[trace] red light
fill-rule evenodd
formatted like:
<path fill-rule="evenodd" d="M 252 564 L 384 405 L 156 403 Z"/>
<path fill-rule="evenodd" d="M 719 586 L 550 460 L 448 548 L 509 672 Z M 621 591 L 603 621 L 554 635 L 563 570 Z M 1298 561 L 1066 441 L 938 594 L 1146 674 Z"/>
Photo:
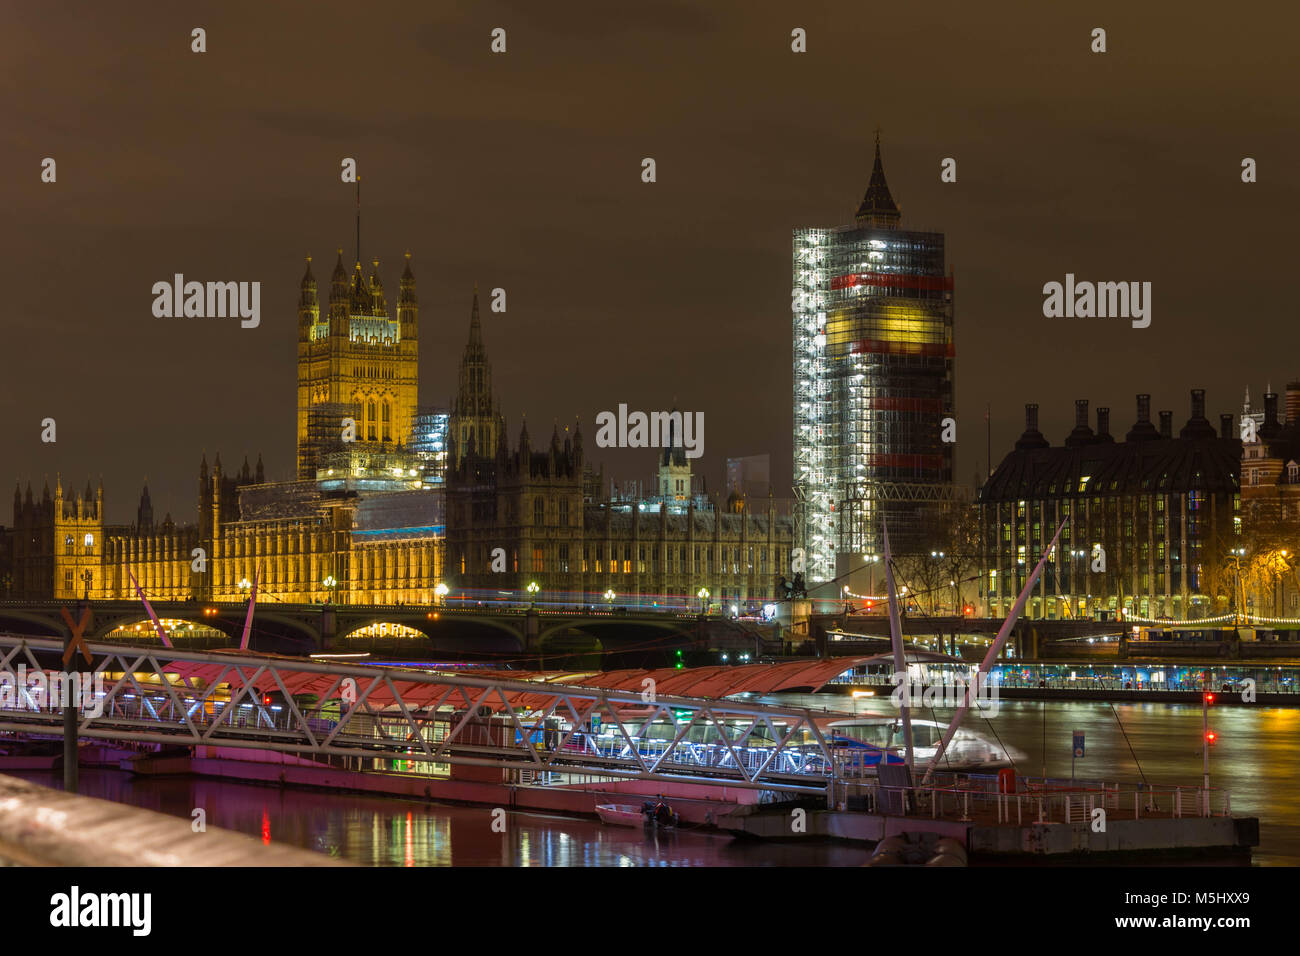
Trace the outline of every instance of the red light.
<path fill-rule="evenodd" d="M 268 694 L 263 696 L 263 705 L 270 705 L 272 701 L 272 697 Z"/>
<path fill-rule="evenodd" d="M 1206 742 L 1212 745 L 1217 741 L 1217 733 L 1213 731 L 1208 731 L 1205 736 Z"/>
<path fill-rule="evenodd" d="M 1206 705 L 1213 705 L 1215 702 L 1215 694 L 1207 692 L 1203 695 Z"/>

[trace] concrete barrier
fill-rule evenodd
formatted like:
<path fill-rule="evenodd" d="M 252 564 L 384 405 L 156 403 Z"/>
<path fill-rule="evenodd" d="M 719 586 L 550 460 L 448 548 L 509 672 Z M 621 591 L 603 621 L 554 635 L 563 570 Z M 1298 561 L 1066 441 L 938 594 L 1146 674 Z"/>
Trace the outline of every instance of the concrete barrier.
<path fill-rule="evenodd" d="M 214 828 L 194 833 L 190 821 L 152 811 L 58 791 L 12 777 L 0 776 L 0 862 L 34 866 L 329 866 L 349 864 L 324 855 L 282 845 L 268 845 L 248 836 Z"/>

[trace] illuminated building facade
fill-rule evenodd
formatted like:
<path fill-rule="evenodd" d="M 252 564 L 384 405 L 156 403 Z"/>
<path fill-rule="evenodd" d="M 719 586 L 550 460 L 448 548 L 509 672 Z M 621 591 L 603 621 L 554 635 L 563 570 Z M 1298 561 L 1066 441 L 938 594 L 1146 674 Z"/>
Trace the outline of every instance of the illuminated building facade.
<path fill-rule="evenodd" d="M 801 506 L 801 545 L 806 551 L 808 589 L 862 566 L 863 556 L 881 553 L 881 518 L 888 518 L 892 549 L 900 555 L 919 548 L 927 514 L 951 495 L 952 443 L 942 441 L 943 420 L 954 414 L 953 280 L 945 271 L 944 237 L 941 233 L 905 231 L 884 177 L 878 139 L 871 179 L 853 224 L 835 228 L 795 229 L 793 243 L 794 475 Z"/>
<path fill-rule="evenodd" d="M 1244 411 L 1255 423 L 1253 440 L 1243 441 L 1241 468 L 1241 540 L 1233 569 L 1239 602 L 1249 614 L 1290 621 L 1300 617 L 1300 588 L 1295 571 L 1300 567 L 1300 380 L 1287 383 L 1284 410 L 1279 409 L 1279 395 L 1267 389 L 1262 413 L 1251 410 L 1248 391 Z"/>
<path fill-rule="evenodd" d="M 1026 405 L 1026 430 L 979 492 L 982 583 L 989 616 L 1005 616 L 1061 522 L 1066 522 L 1060 541 L 1032 592 L 1024 613 L 1031 618 L 1097 617 L 1104 613 L 1131 618 L 1206 618 L 1228 613 L 1231 591 L 1230 563 L 1239 538 L 1241 443 L 1234 433 L 1232 414 L 1220 415 L 1219 431 L 1206 419 L 1204 390 L 1191 392 L 1191 416 L 1175 437 L 1171 411 L 1160 412 L 1158 428 L 1151 420 L 1150 395 L 1137 395 L 1137 421 L 1120 442 L 1110 434 L 1109 409 L 1098 408 L 1096 432 L 1089 425 L 1087 400 L 1076 401 L 1076 425 L 1061 447 L 1052 447 L 1038 428 L 1038 405 Z"/>
<path fill-rule="evenodd" d="M 298 314 L 297 469 L 299 480 L 314 479 L 327 456 L 343 453 L 390 453 L 410 443 L 416 422 L 418 379 L 418 301 L 408 253 L 400 282 L 395 319 L 390 316 L 376 258 L 368 280 L 359 261 L 349 282 L 340 251 L 332 276 L 327 307 L 323 316 L 309 259 L 301 284 Z M 355 422 L 354 440 L 344 442 L 344 418 Z"/>
<path fill-rule="evenodd" d="M 61 482 L 39 500 L 15 492 L 13 529 L 0 529 L 0 586 L 10 598 L 134 598 L 132 576 L 149 597 L 164 600 L 243 601 L 256 581 L 260 594 L 282 602 L 433 603 L 441 576 L 445 529 L 443 483 L 447 413 L 432 408 L 417 416 L 417 299 L 408 254 L 394 319 L 390 315 L 376 261 L 370 278 L 364 278 L 359 262 L 350 283 L 339 255 L 323 317 L 309 260 L 299 291 L 297 481 L 267 482 L 262 461 L 227 474 L 218 455 L 211 469 L 205 455 L 199 467 L 197 523 L 178 525 L 168 516 L 156 524 L 146 487 L 133 525 L 105 525 L 102 489 L 65 497 Z M 344 418 L 353 418 L 355 441 L 344 441 Z"/>

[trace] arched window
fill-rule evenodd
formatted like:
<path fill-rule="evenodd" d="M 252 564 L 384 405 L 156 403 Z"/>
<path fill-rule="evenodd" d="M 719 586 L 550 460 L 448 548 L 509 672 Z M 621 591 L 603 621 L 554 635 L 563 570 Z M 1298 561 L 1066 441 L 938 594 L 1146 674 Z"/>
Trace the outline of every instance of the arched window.
<path fill-rule="evenodd" d="M 534 512 L 533 523 L 536 527 L 545 524 L 545 503 L 543 498 L 539 496 L 534 499 Z"/>
<path fill-rule="evenodd" d="M 68 534 L 65 538 L 65 556 L 73 556 L 75 553 L 75 546 L 74 537 Z"/>

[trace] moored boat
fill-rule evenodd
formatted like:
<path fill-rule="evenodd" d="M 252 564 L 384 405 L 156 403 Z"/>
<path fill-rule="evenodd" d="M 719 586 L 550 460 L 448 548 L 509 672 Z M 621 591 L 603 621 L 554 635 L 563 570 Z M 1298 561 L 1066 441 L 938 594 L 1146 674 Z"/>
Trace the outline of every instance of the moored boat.
<path fill-rule="evenodd" d="M 595 809 L 600 820 L 606 824 L 635 827 L 639 828 L 645 825 L 646 819 L 640 806 L 609 804 L 607 805 L 597 805 Z"/>

